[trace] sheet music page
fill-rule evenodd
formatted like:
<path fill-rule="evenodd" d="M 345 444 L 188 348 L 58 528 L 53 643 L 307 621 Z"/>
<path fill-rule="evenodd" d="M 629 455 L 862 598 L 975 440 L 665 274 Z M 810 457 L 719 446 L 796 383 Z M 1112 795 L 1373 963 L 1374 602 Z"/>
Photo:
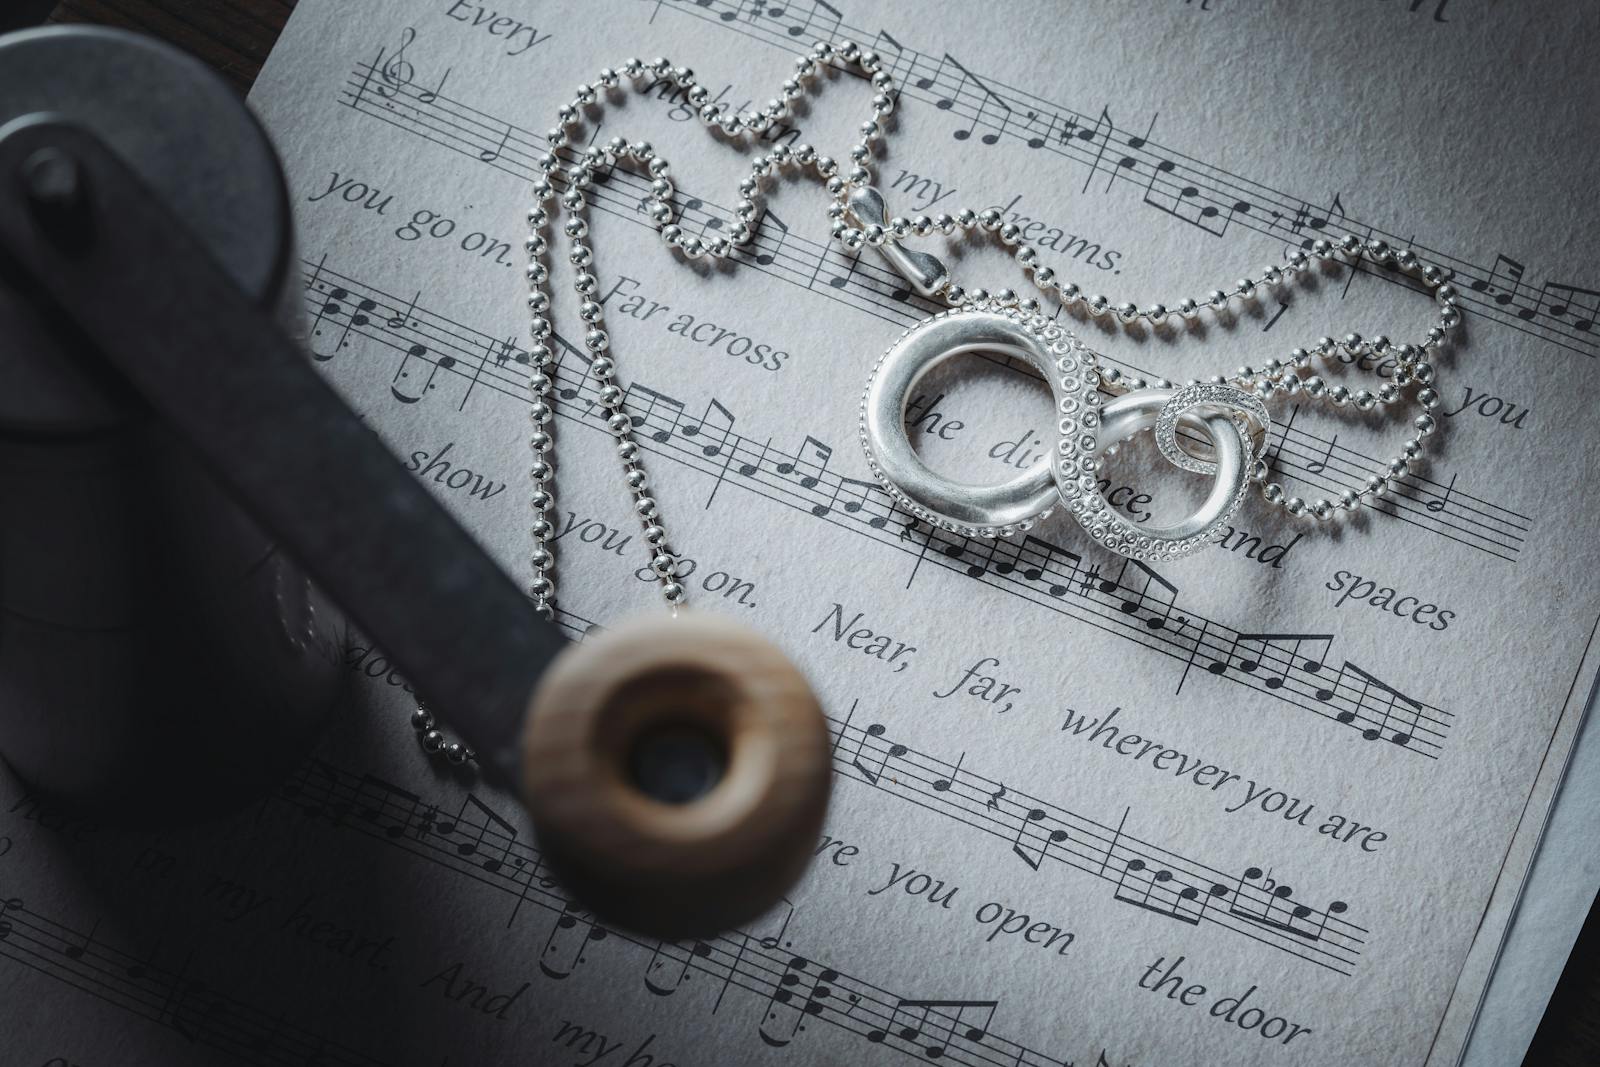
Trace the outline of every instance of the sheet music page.
<path fill-rule="evenodd" d="M 301 0 L 251 99 L 285 159 L 298 218 L 308 346 L 317 367 L 520 581 L 530 575 L 524 217 L 545 132 L 578 85 L 632 55 L 690 65 L 718 102 L 764 104 L 813 39 L 848 37 L 880 51 L 903 91 L 875 180 L 896 215 L 998 207 L 1062 276 L 1121 301 L 1202 296 L 1320 236 L 1377 236 L 1454 270 L 1467 320 L 1440 363 L 1441 431 L 1395 495 L 1346 524 L 1294 523 L 1252 494 L 1223 545 L 1158 568 L 1105 553 L 1061 513 L 1015 540 L 968 540 L 912 523 L 873 483 L 857 435 L 858 403 L 876 357 L 932 310 L 872 249 L 852 256 L 828 239 L 825 190 L 809 179 L 774 182 L 757 241 L 726 271 L 668 254 L 642 212 L 649 178 L 620 166 L 595 187 L 589 219 L 612 349 L 694 610 L 726 613 L 770 635 L 809 675 L 835 731 L 833 804 L 811 868 L 783 906 L 747 928 L 701 942 L 658 943 L 600 925 L 543 872 L 536 841 L 513 799 L 430 762 L 415 744 L 407 684 L 381 652 L 353 638 L 348 661 L 361 693 L 293 781 L 249 811 L 180 831 L 128 835 L 68 818 L 7 775 L 0 784 L 0 979 L 8 1063 L 689 1065 L 938 1062 L 999 1065 L 1454 1064 L 1592 681 L 1600 576 L 1586 563 L 1600 506 L 1593 470 L 1600 275 L 1588 190 L 1597 169 L 1593 7 L 1452 0 L 1245 5 L 1234 0 L 927 5 L 891 0 L 536 2 L 532 0 Z M 1151 378 L 1205 377 L 1352 331 L 1414 341 L 1434 322 L 1431 300 L 1379 273 L 1330 269 L 1190 328 L 1130 332 L 1045 306 L 1115 367 Z M 555 574 L 570 634 L 661 606 L 581 346 L 559 346 Z M 1055 432 L 1047 392 L 1015 364 L 975 358 L 925 381 L 910 413 L 918 448 L 938 469 L 996 482 L 1044 456 Z M 609 100 L 579 139 L 649 139 L 671 162 L 686 229 L 725 232 L 748 152 L 708 135 L 672 83 Z M 1413 416 L 1280 401 L 1267 451 L 1292 494 L 1337 497 L 1396 453 Z M 1166 521 L 1200 498 L 1204 480 L 1161 470 L 1142 441 L 1107 465 L 1107 497 L 1137 522 Z M 841 76 L 765 137 L 845 157 L 871 96 L 861 79 Z M 947 258 L 960 284 L 1031 292 L 1026 276 L 997 246 L 908 242 Z M 559 229 L 553 285 L 557 334 L 581 336 Z M 1332 365 L 1329 380 L 1372 386 L 1373 377 Z"/>

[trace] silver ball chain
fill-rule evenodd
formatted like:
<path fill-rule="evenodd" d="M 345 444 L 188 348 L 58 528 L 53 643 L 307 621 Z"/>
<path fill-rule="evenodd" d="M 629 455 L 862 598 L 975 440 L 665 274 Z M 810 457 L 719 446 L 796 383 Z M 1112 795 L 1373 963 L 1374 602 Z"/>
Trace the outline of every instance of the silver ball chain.
<path fill-rule="evenodd" d="M 526 241 L 530 349 L 532 542 L 530 596 L 545 618 L 554 618 L 553 485 L 553 389 L 547 228 L 557 199 L 570 216 L 561 228 L 568 239 L 590 367 L 663 597 L 673 611 L 684 602 L 685 588 L 677 581 L 679 558 L 669 540 L 635 440 L 624 388 L 618 385 L 588 238 L 587 192 L 600 169 L 628 161 L 643 167 L 652 182 L 644 210 L 665 244 L 689 259 L 726 259 L 757 235 L 764 185 L 780 170 L 812 171 L 833 198 L 827 210 L 832 238 L 850 251 L 908 238 L 982 232 L 996 235 L 1040 290 L 1095 317 L 1160 326 L 1175 315 L 1187 319 L 1224 313 L 1231 303 L 1286 285 L 1317 261 L 1342 260 L 1353 269 L 1362 259 L 1417 279 L 1439 302 L 1439 320 L 1419 344 L 1394 345 L 1385 337 L 1320 338 L 1310 349 L 1298 348 L 1260 368 L 1245 367 L 1208 379 L 1266 396 L 1297 394 L 1363 410 L 1399 402 L 1407 385 L 1416 385 L 1415 402 L 1424 409 L 1398 457 L 1338 500 L 1289 498 L 1260 458 L 1251 472 L 1265 499 L 1294 515 L 1325 519 L 1387 494 L 1422 452 L 1422 439 L 1437 429 L 1430 411 L 1440 403 L 1429 355 L 1461 321 L 1456 292 L 1439 266 L 1424 265 L 1414 253 L 1352 235 L 1287 251 L 1285 265 L 1268 267 L 1200 300 L 1185 298 L 1173 305 L 1120 303 L 1061 280 L 996 208 L 892 219 L 885 225 L 853 225 L 847 202 L 852 190 L 871 184 L 873 149 L 898 98 L 895 83 L 877 52 L 848 41 L 818 43 L 794 60 L 794 72 L 763 107 L 742 112 L 715 102 L 690 69 L 660 58 L 647 62 L 633 57 L 580 86 L 547 135 L 549 149 L 538 159 Z M 871 116 L 859 126 L 860 140 L 848 152 L 848 166 L 804 143 L 775 145 L 752 160 L 750 173 L 740 183 L 731 231 L 708 239 L 685 232 L 677 221 L 669 162 L 647 142 L 617 138 L 573 152 L 572 132 L 628 82 L 636 86 L 664 79 L 676 85 L 704 125 L 735 141 L 760 135 L 788 116 L 828 66 L 858 70 L 872 81 Z M 1337 360 L 1342 354 L 1358 363 L 1368 356 L 1395 362 L 1392 376 L 1374 391 L 1327 384 L 1319 375 L 1301 376 L 1315 356 Z M 952 306 L 989 299 L 1035 312 L 1040 302 L 1004 288 L 995 293 L 950 284 L 939 295 Z M 458 763 L 473 758 L 469 750 L 443 739 L 426 708 L 418 707 L 412 721 L 425 748 Z M 1100 382 L 1109 391 L 1131 391 L 1152 384 L 1104 367 Z M 577 161 L 564 164 L 564 147 Z"/>
<path fill-rule="evenodd" d="M 724 259 L 755 237 L 763 182 L 780 169 L 811 167 L 827 182 L 829 191 L 841 205 L 849 188 L 871 181 L 864 163 L 870 159 L 872 142 L 883 135 L 882 119 L 892 110 L 891 79 L 875 55 L 849 43 L 836 48 L 821 42 L 795 61 L 795 73 L 764 108 L 741 113 L 709 101 L 710 93 L 687 67 L 675 67 L 667 59 L 627 59 L 619 69 L 604 68 L 593 83 L 580 85 L 572 101 L 558 110 L 558 124 L 547 133 L 549 149 L 536 163 L 543 176 L 533 184 L 534 203 L 527 213 L 528 297 L 533 341 L 530 379 L 533 465 L 530 469 L 534 576 L 528 591 L 541 613 L 554 616 L 551 479 L 553 474 L 551 335 L 547 229 L 558 194 L 554 179 L 565 179 L 559 202 L 570 216 L 561 229 L 571 242 L 567 260 L 579 271 L 574 281 L 585 331 L 583 342 L 591 357 L 590 373 L 599 384 L 599 401 L 616 445 L 663 598 L 672 609 L 684 602 L 685 590 L 677 580 L 679 559 L 669 540 L 641 458 L 623 388 L 617 384 L 603 308 L 595 298 L 600 283 L 590 270 L 594 253 L 588 243 L 587 192 L 600 168 L 630 161 L 643 167 L 652 181 L 645 210 L 666 245 L 690 259 Z M 570 144 L 572 131 L 583 124 L 585 109 L 597 107 L 603 95 L 621 90 L 625 80 L 638 84 L 666 78 L 681 90 L 702 122 L 733 138 L 759 135 L 790 114 L 792 107 L 829 62 L 854 66 L 870 76 L 879 90 L 872 100 L 873 117 L 861 127 L 863 140 L 850 154 L 857 165 L 842 179 L 837 162 L 806 145 L 776 145 L 751 162 L 751 173 L 741 182 L 732 232 L 708 240 L 685 232 L 676 222 L 670 164 L 647 142 L 614 137 L 604 145 L 587 145 L 572 165 L 565 166 L 559 151 Z"/>

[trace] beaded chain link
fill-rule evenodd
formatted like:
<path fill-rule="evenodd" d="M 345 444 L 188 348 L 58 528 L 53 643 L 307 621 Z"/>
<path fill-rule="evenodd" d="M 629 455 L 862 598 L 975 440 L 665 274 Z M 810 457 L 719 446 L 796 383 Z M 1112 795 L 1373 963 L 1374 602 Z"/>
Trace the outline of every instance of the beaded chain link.
<path fill-rule="evenodd" d="M 588 192 L 601 169 L 625 162 L 641 166 L 652 182 L 644 210 L 666 246 L 691 259 L 725 260 L 756 237 L 766 183 L 783 170 L 814 174 L 827 188 L 831 237 L 849 251 L 934 234 L 985 233 L 997 236 L 1040 290 L 1096 318 L 1112 317 L 1126 325 L 1223 314 L 1230 304 L 1288 284 L 1316 261 L 1342 261 L 1353 269 L 1362 260 L 1407 275 L 1432 292 L 1439 306 L 1438 323 L 1419 344 L 1394 344 L 1384 337 L 1320 338 L 1310 349 L 1298 348 L 1260 368 L 1244 367 L 1206 379 L 1267 397 L 1300 395 L 1362 410 L 1399 403 L 1407 386 L 1416 385 L 1414 400 L 1423 410 L 1397 457 L 1339 500 L 1290 498 L 1259 458 L 1250 472 L 1267 500 L 1294 515 L 1325 519 L 1387 494 L 1422 452 L 1422 439 L 1436 430 L 1435 369 L 1428 356 L 1462 320 L 1455 292 L 1442 268 L 1423 264 L 1413 252 L 1350 236 L 1287 251 L 1284 266 L 1270 266 L 1200 300 L 1183 298 L 1170 310 L 1163 304 L 1116 304 L 1064 280 L 996 209 L 893 218 L 884 225 L 854 225 L 848 204 L 851 191 L 871 185 L 873 151 L 897 102 L 897 88 L 879 53 L 849 41 L 817 43 L 794 60 L 794 72 L 762 108 L 742 111 L 715 102 L 690 69 L 663 59 L 629 59 L 579 87 L 546 136 L 549 148 L 538 160 L 526 241 L 530 345 L 532 554 L 529 596 L 546 619 L 555 613 L 553 533 L 553 366 L 548 230 L 557 204 L 570 215 L 563 225 L 590 365 L 663 599 L 673 611 L 685 600 L 677 553 L 670 541 L 632 430 L 640 421 L 627 410 L 627 390 L 618 383 L 588 237 Z M 844 163 L 805 144 L 776 144 L 751 160 L 750 173 L 740 182 L 731 232 L 707 238 L 685 232 L 676 219 L 670 163 L 648 143 L 619 137 L 575 151 L 573 134 L 606 99 L 627 89 L 667 80 L 681 91 L 702 124 L 731 140 L 758 137 L 786 118 L 828 66 L 860 71 L 872 84 L 871 111 Z M 1392 376 L 1374 391 L 1327 384 L 1318 374 L 1300 375 L 1316 358 L 1360 361 L 1368 357 L 1394 361 Z M 1041 303 L 1004 288 L 994 293 L 950 284 L 937 295 L 954 307 L 987 300 L 1037 313 Z M 458 763 L 471 758 L 470 751 L 442 739 L 427 709 L 419 707 L 412 720 L 425 748 Z M 1110 392 L 1131 391 L 1152 384 L 1103 367 L 1099 383 Z"/>

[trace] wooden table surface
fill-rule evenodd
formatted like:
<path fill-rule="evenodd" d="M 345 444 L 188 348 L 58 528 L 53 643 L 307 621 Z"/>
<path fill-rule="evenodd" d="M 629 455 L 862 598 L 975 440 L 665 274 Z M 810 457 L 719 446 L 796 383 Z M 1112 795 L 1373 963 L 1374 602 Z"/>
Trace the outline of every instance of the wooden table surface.
<path fill-rule="evenodd" d="M 242 94 L 248 90 L 294 6 L 294 0 L 63 0 L 50 15 L 52 21 L 100 23 L 133 29 L 166 39 L 198 55 L 234 83 Z M 1600 1067 L 1600 907 L 1599 903 L 1590 914 L 1525 1061 L 1523 1067 Z"/>

